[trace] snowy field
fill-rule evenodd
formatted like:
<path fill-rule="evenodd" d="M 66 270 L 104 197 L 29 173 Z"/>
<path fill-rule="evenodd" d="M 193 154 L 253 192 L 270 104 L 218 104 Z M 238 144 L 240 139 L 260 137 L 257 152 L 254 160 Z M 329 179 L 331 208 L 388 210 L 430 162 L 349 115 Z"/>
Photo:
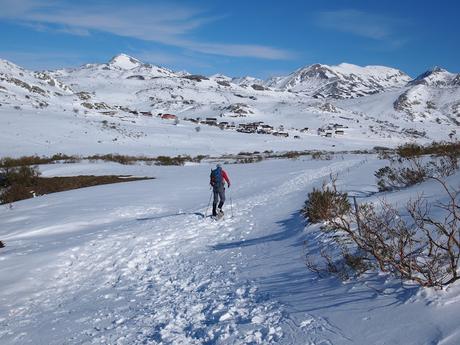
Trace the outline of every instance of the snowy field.
<path fill-rule="evenodd" d="M 0 238 L 8 245 L 0 251 L 0 344 L 9 344 L 367 344 L 460 344 L 459 315 L 460 291 L 458 282 L 445 291 L 423 290 L 396 281 L 384 275 L 368 275 L 365 280 L 341 282 L 333 278 L 320 278 L 305 267 L 305 251 L 316 251 L 314 243 L 323 239 L 318 227 L 308 225 L 299 212 L 310 190 L 318 186 L 333 173 L 338 173 L 341 188 L 360 197 L 360 201 L 375 200 L 376 187 L 373 172 L 386 163 L 369 155 L 345 155 L 326 161 L 303 158 L 296 160 L 273 160 L 252 164 L 225 166 L 233 185 L 227 192 L 226 217 L 217 223 L 205 217 L 210 193 L 208 182 L 211 165 L 206 164 L 172 167 L 124 166 L 111 163 L 51 165 L 39 167 L 44 176 L 61 176 L 81 174 L 130 174 L 138 176 L 152 176 L 157 179 L 87 188 L 48 195 L 15 203 L 12 208 L 0 207 Z M 441 189 L 430 181 L 401 192 L 384 195 L 388 200 L 400 203 L 423 190 L 433 201 L 441 198 Z M 450 179 L 452 185 L 458 184 L 460 174 Z"/>
<path fill-rule="evenodd" d="M 243 151 L 247 152 L 271 150 L 278 151 L 324 149 L 333 151 L 344 150 L 368 149 L 374 146 L 395 146 L 401 143 L 401 138 L 364 137 L 358 133 L 342 137 L 328 138 L 319 136 L 315 133 L 293 133 L 300 136 L 298 140 L 291 135 L 288 139 L 271 135 L 237 133 L 235 130 L 221 130 L 217 127 L 203 125 L 197 133 L 195 124 L 183 120 L 177 125 L 170 121 L 147 117 L 110 117 L 98 114 L 82 115 L 66 112 L 31 110 L 20 111 L 0 109 L 0 135 L 1 157 L 10 156 L 16 157 L 33 154 L 50 156 L 59 152 L 70 155 L 111 154 L 115 153 L 136 156 L 140 155 L 153 156 L 165 155 L 169 156 L 207 154 L 213 155 L 234 154 Z M 302 119 L 297 119 L 297 127 L 302 126 Z M 304 124 L 311 123 L 303 119 Z M 108 126 L 102 123 L 108 120 Z"/>

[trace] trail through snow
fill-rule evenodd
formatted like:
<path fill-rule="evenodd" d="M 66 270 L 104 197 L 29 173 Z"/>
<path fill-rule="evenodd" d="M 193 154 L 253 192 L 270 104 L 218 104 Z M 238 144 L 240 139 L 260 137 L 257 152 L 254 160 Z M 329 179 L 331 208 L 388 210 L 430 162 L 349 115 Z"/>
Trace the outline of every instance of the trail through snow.
<path fill-rule="evenodd" d="M 274 278 L 290 274 L 292 266 L 303 267 L 302 246 L 305 225 L 298 212 L 310 189 L 321 184 L 329 175 L 338 173 L 342 176 L 369 166 L 366 158 L 355 156 L 345 160 L 322 161 L 266 162 L 245 166 L 227 166 L 235 188 L 227 191 L 228 200 L 225 219 L 216 222 L 202 216 L 206 211 L 207 190 L 196 191 L 194 184 L 207 178 L 208 167 L 188 167 L 158 170 L 159 179 L 62 193 L 19 203 L 13 210 L 2 210 L 4 224 L 12 229 L 0 234 L 8 243 L 8 250 L 0 258 L 5 276 L 17 268 L 30 276 L 7 279 L 6 289 L 0 295 L 0 338 L 3 344 L 284 344 L 345 344 L 360 343 L 328 317 L 315 312 L 315 308 L 304 308 L 308 303 L 293 304 L 292 296 L 313 288 L 310 274 L 303 268 L 299 277 L 292 276 L 282 288 L 272 282 Z M 79 222 L 58 210 L 71 208 L 79 206 Z M 145 197 L 147 187 L 157 188 L 155 196 Z M 21 233 L 20 228 L 35 223 L 39 225 Z M 197 178 L 184 175 L 185 168 L 187 173 L 194 172 Z M 18 294 L 16 289 L 23 284 L 24 292 Z M 24 264 L 33 262 L 32 268 L 24 269 Z M 230 197 L 232 197 L 234 218 L 231 214 Z M 265 171 L 268 177 L 262 180 L 259 175 Z M 93 197 L 91 205 L 83 203 Z M 196 203 L 197 196 L 201 202 L 199 207 Z"/>

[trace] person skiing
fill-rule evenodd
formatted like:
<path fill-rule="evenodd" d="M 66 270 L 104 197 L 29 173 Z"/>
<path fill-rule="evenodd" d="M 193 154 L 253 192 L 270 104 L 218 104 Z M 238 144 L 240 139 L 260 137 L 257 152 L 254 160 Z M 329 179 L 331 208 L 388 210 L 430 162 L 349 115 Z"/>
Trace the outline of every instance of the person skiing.
<path fill-rule="evenodd" d="M 211 171 L 210 178 L 210 184 L 213 189 L 213 208 L 212 217 L 218 217 L 216 216 L 222 217 L 223 215 L 222 207 L 223 207 L 225 200 L 225 183 L 226 181 L 229 189 L 231 184 L 226 172 L 222 168 L 221 164 L 217 164 L 215 169 Z M 219 209 L 217 213 L 217 208 Z"/>

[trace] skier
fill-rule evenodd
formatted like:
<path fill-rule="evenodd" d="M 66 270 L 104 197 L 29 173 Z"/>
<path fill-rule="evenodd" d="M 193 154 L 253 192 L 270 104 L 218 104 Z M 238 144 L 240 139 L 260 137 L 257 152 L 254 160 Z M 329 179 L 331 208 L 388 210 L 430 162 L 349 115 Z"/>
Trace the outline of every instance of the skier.
<path fill-rule="evenodd" d="M 212 216 L 215 217 L 221 218 L 224 214 L 222 210 L 225 200 L 225 180 L 227 183 L 229 189 L 230 187 L 230 181 L 226 172 L 222 168 L 221 164 L 217 164 L 215 169 L 211 171 L 210 178 L 210 184 L 213 189 L 213 209 Z M 217 206 L 219 210 L 217 211 Z"/>

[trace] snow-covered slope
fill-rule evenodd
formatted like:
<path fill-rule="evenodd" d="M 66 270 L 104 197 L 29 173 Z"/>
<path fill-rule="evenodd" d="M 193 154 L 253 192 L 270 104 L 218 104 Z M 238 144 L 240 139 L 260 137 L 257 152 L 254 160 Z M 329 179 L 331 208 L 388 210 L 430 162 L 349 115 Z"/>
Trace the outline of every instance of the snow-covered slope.
<path fill-rule="evenodd" d="M 336 66 L 332 66 L 317 64 L 301 68 L 286 77 L 274 78 L 267 83 L 268 86 L 292 91 L 300 91 L 305 92 L 317 98 L 353 98 L 376 93 L 381 92 L 387 89 L 403 86 L 411 80 L 409 76 L 399 70 L 381 66 L 370 66 L 362 67 L 345 63 Z"/>
<path fill-rule="evenodd" d="M 422 85 L 434 87 L 446 87 L 459 86 L 460 74 L 451 73 L 446 70 L 439 67 L 436 67 L 427 71 L 417 77 L 413 80 L 408 83 L 408 85 Z"/>
<path fill-rule="evenodd" d="M 5 105 L 10 105 L 13 107 L 19 107 L 23 104 L 27 104 L 35 108 L 45 108 L 52 103 L 68 102 L 68 98 L 64 97 L 73 94 L 71 87 L 54 78 L 51 74 L 44 72 L 32 72 L 24 69 L 8 61 L 0 59 L 0 104 Z"/>
<path fill-rule="evenodd" d="M 460 102 L 460 88 L 451 88 L 447 89 L 443 88 L 436 88 L 420 83 L 412 87 L 400 95 L 394 103 L 395 110 L 406 113 L 411 119 L 418 121 L 422 121 L 425 119 L 438 119 L 438 121 L 451 120 L 458 124 L 459 119 L 458 116 L 458 109 Z"/>
<path fill-rule="evenodd" d="M 222 154 L 228 152 L 271 150 L 328 149 L 359 149 L 380 145 L 394 145 L 415 138 L 425 141 L 448 139 L 460 119 L 460 86 L 456 85 L 458 76 L 452 78 L 450 87 L 420 84 L 406 86 L 409 77 L 398 70 L 376 66 L 361 67 L 347 64 L 337 66 L 315 65 L 300 70 L 287 77 L 263 81 L 253 77 L 233 78 L 222 75 L 204 76 L 182 72 L 175 72 L 163 67 L 147 64 L 121 53 L 106 63 L 84 65 L 80 67 L 47 72 L 30 72 L 6 61 L 0 61 L 0 144 L 5 155 L 32 154 L 52 154 L 65 151 L 70 154 L 103 153 L 186 154 Z M 244 134 L 237 131 L 240 126 L 262 121 L 270 133 L 282 133 L 282 137 L 269 134 L 262 127 Z M 161 113 L 171 113 L 177 115 L 179 123 L 157 117 Z M 207 118 L 215 119 L 224 126 L 211 126 L 200 123 Z"/>
<path fill-rule="evenodd" d="M 259 91 L 264 89 L 263 85 L 265 84 L 265 81 L 264 81 L 260 79 L 248 76 L 244 76 L 246 77 L 237 78 L 233 78 L 232 81 L 233 83 L 243 87 L 250 87 L 254 89 L 255 90 L 259 90 Z"/>
<path fill-rule="evenodd" d="M 327 241 L 318 227 L 306 224 L 299 211 L 312 187 L 319 187 L 330 174 L 339 173 L 340 188 L 362 196 L 367 201 L 377 197 L 365 197 L 377 190 L 372 172 L 386 163 L 372 156 L 346 155 L 327 161 L 305 159 L 265 161 L 261 163 L 225 166 L 232 182 L 223 222 L 213 222 L 202 217 L 206 213 L 209 196 L 208 183 L 210 164 L 179 167 L 122 166 L 117 164 L 76 164 L 41 166 L 44 176 L 91 174 L 128 174 L 157 177 L 153 180 L 101 186 L 53 194 L 15 203 L 12 208 L 0 207 L 0 237 L 7 245 L 0 250 L 0 341 L 2 345 L 54 344 L 159 344 L 222 345 L 379 344 L 408 345 L 431 344 L 455 345 L 460 342 L 459 323 L 460 284 L 455 284 L 445 291 L 420 290 L 383 274 L 368 274 L 366 278 L 341 282 L 330 277 L 321 279 L 305 267 L 305 253 L 318 253 L 317 241 Z M 431 181 L 398 193 L 387 194 L 387 200 L 400 203 L 418 193 L 430 196 L 432 203 L 442 199 L 442 191 Z"/>

